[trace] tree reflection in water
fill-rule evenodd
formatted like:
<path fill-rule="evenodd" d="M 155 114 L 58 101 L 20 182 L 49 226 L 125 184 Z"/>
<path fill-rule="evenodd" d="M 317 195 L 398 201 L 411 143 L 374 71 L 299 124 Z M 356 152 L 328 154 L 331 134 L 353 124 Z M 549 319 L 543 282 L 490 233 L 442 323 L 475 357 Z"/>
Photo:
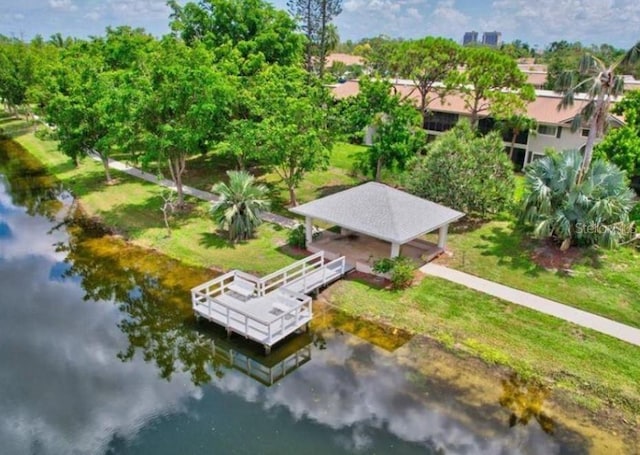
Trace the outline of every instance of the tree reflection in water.
<path fill-rule="evenodd" d="M 177 370 L 188 372 L 195 385 L 205 384 L 211 380 L 210 370 L 221 376 L 222 371 L 211 348 L 211 340 L 192 328 L 193 317 L 190 301 L 190 288 L 211 278 L 211 273 L 200 269 L 187 267 L 164 256 L 129 245 L 123 240 L 107 234 L 97 225 L 83 215 L 80 209 L 76 209 L 67 223 L 69 242 L 64 245 L 59 245 L 59 249 L 67 254 L 65 261 L 69 266 L 65 273 L 66 277 L 79 279 L 87 301 L 114 301 L 124 317 L 118 325 L 129 341 L 129 347 L 117 356 L 124 361 L 131 361 L 138 350 L 147 362 L 153 361 L 157 366 L 161 377 L 169 380 Z"/>
<path fill-rule="evenodd" d="M 515 373 L 510 375 L 508 379 L 503 379 L 502 382 L 503 391 L 499 401 L 501 406 L 511 411 L 509 418 L 509 426 L 513 427 L 517 425 L 528 425 L 532 418 L 537 421 L 543 431 L 548 434 L 554 434 L 554 423 L 552 419 L 546 415 L 543 409 L 544 402 L 548 398 L 549 390 L 541 384 L 531 381 L 527 381 Z"/>

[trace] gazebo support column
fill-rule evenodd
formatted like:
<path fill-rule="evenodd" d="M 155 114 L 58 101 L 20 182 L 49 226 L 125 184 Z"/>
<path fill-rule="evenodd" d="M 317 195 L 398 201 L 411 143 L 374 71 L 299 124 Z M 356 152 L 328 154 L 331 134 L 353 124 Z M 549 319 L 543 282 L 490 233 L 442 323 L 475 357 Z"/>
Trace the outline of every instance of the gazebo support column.
<path fill-rule="evenodd" d="M 449 224 L 445 224 L 445 225 L 440 227 L 438 233 L 438 247 L 442 249 L 444 249 L 447 241 L 448 229 Z"/>
<path fill-rule="evenodd" d="M 398 257 L 400 254 L 400 249 L 401 245 L 397 243 L 392 243 L 391 248 L 391 258 Z"/>
<path fill-rule="evenodd" d="M 313 218 L 307 216 L 306 218 L 305 216 L 305 227 L 306 243 L 306 247 L 310 246 L 313 240 Z"/>

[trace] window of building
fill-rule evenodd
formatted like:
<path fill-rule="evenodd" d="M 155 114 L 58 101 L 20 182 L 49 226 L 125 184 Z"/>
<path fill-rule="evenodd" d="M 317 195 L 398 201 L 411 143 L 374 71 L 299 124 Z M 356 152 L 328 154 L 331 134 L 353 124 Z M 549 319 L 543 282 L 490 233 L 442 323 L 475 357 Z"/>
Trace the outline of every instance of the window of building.
<path fill-rule="evenodd" d="M 584 137 L 588 137 L 589 133 L 589 129 L 582 129 L 581 131 L 581 135 Z"/>
<path fill-rule="evenodd" d="M 442 132 L 447 131 L 453 127 L 458 122 L 459 116 L 458 114 L 441 112 L 431 112 L 429 115 L 425 124 L 425 128 L 426 130 Z"/>
<path fill-rule="evenodd" d="M 556 136 L 557 134 L 557 126 L 549 125 L 539 125 L 538 128 L 538 133 L 541 135 Z"/>

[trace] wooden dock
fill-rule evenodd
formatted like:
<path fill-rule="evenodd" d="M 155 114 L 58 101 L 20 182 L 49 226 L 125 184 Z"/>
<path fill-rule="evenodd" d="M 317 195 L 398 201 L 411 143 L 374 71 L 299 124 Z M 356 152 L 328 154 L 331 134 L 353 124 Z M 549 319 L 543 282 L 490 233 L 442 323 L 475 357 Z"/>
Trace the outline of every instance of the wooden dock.
<path fill-rule="evenodd" d="M 234 332 L 262 344 L 267 355 L 274 344 L 302 327 L 306 327 L 313 317 L 312 308 L 312 299 L 308 294 L 340 278 L 348 271 L 344 256 L 325 264 L 324 253 L 321 251 L 262 278 L 240 271 L 234 270 L 192 289 L 192 303 L 195 314 L 226 328 L 228 334 Z"/>

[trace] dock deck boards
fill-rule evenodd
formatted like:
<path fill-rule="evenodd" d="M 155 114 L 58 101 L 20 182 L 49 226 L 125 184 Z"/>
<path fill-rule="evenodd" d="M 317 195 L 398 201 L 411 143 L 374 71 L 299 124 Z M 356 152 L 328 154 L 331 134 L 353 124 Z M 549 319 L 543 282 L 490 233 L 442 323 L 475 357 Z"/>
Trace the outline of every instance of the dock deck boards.
<path fill-rule="evenodd" d="M 313 316 L 311 298 L 307 295 L 317 289 L 342 277 L 347 269 L 344 256 L 326 264 L 321 251 L 261 279 L 239 271 L 233 271 L 192 289 L 192 301 L 194 312 L 199 316 L 225 327 L 229 333 L 234 332 L 264 345 L 268 353 L 271 346 L 310 322 Z M 235 292 L 234 280 L 245 282 L 249 280 L 255 284 L 256 292 L 251 296 Z"/>

